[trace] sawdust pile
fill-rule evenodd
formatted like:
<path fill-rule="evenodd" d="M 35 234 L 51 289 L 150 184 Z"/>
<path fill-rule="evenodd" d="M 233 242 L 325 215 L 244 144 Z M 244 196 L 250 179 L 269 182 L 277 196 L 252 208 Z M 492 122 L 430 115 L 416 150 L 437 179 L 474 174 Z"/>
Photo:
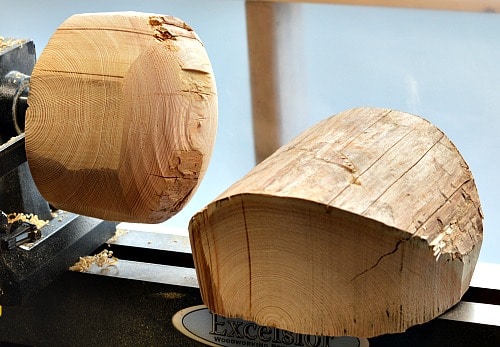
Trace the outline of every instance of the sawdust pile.
<path fill-rule="evenodd" d="M 80 257 L 78 262 L 69 268 L 70 271 L 81 272 L 87 272 L 93 264 L 94 264 L 100 267 L 107 267 L 116 264 L 119 260 L 113 256 L 113 251 L 107 250 L 109 249 L 105 249 L 99 253 L 95 255 L 91 256 Z"/>
<path fill-rule="evenodd" d="M 0 37 L 0 51 L 6 49 L 15 45 L 22 44 L 26 42 L 27 41 L 23 39 L 19 39 L 5 38 L 1 36 Z"/>
<path fill-rule="evenodd" d="M 47 220 L 40 220 L 38 216 L 34 214 L 15 213 L 11 213 L 7 215 L 8 219 L 8 223 L 13 223 L 20 220 L 21 221 L 29 223 L 35 225 L 39 230 L 44 226 L 50 222 Z"/>

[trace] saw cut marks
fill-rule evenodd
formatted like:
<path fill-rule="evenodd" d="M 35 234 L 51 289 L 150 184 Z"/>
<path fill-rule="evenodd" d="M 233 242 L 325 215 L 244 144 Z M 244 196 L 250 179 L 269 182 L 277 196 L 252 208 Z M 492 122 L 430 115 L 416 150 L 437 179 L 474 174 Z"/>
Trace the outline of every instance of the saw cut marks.
<path fill-rule="evenodd" d="M 456 148 L 441 131 L 424 119 L 406 113 L 385 109 L 361 108 L 347 111 L 320 122 L 274 153 L 192 218 L 189 227 L 194 258 L 203 300 L 212 311 L 225 317 L 237 317 L 295 332 L 314 335 L 370 337 L 388 333 L 402 332 L 410 327 L 433 319 L 458 302 L 468 287 L 478 256 L 482 240 L 482 216 L 478 194 L 469 168 Z"/>
<path fill-rule="evenodd" d="M 195 192 L 207 168 L 214 144 L 217 122 L 217 99 L 215 82 L 210 62 L 202 43 L 194 31 L 179 19 L 169 16 L 131 12 L 80 14 L 69 18 L 58 28 L 41 55 L 32 74 L 26 119 L 26 151 L 33 178 L 42 195 L 54 206 L 77 213 L 109 220 L 134 222 L 153 223 L 164 221 L 179 211 Z"/>

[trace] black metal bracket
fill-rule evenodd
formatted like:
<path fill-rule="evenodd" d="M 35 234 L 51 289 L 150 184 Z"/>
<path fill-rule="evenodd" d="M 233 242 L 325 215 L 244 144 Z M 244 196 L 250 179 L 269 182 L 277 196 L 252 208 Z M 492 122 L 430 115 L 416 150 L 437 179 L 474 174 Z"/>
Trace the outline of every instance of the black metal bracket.
<path fill-rule="evenodd" d="M 12 43 L 0 50 L 0 209 L 9 213 L 14 212 L 34 213 L 42 219 L 51 219 L 49 204 L 41 196 L 32 179 L 26 159 L 24 135 L 24 125 L 27 100 L 29 77 L 35 65 L 36 55 L 34 43 L 30 40 L 18 39 L 6 40 Z"/>
<path fill-rule="evenodd" d="M 35 65 L 36 57 L 35 46 L 32 40 L 16 39 L 11 39 L 12 44 L 7 47 L 0 49 L 0 143 L 6 142 L 12 137 L 18 135 L 24 131 L 24 119 L 27 106 L 27 99 L 29 78 Z"/>
<path fill-rule="evenodd" d="M 9 218 L 7 214 L 0 210 L 0 252 L 7 251 L 26 243 L 30 242 L 34 242 L 41 238 L 41 233 L 35 224 L 19 220 L 13 222 L 9 222 Z"/>

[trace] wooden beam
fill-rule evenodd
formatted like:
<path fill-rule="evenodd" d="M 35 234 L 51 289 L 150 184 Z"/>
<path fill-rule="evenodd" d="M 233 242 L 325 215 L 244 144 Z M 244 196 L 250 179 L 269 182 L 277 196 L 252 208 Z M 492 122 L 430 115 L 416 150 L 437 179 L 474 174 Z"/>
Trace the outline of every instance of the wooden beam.
<path fill-rule="evenodd" d="M 270 155 L 288 139 L 291 127 L 305 114 L 302 110 L 305 104 L 303 100 L 304 91 L 302 89 L 304 77 L 301 67 L 303 59 L 300 47 L 301 40 L 301 4 L 295 4 L 264 2 L 251 1 L 246 3 L 247 30 L 248 39 L 252 101 L 253 125 L 256 161 L 260 162 Z"/>
<path fill-rule="evenodd" d="M 470 0 L 443 0 L 439 1 L 429 0 L 307 0 L 303 1 L 295 0 L 263 0 L 268 2 L 313 3 L 335 4 L 350 5 L 376 6 L 391 7 L 410 8 L 425 9 L 446 10 L 479 12 L 491 12 L 496 13 L 500 12 L 500 1 L 494 0 L 480 0 L 476 1 Z"/>
<path fill-rule="evenodd" d="M 276 50 L 277 44 L 274 29 L 276 10 L 276 5 L 272 3 L 260 2 L 246 2 L 246 10 L 247 28 L 251 86 L 254 141 L 256 162 L 260 162 L 277 149 L 280 143 L 280 121 L 278 111 L 276 68 Z"/>

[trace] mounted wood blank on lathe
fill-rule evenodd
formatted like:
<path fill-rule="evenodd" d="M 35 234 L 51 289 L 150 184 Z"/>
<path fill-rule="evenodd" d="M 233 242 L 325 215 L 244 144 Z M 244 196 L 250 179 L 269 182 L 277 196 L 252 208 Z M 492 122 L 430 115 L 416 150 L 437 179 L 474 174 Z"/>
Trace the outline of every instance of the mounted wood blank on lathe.
<path fill-rule="evenodd" d="M 170 16 L 125 12 L 75 15 L 66 20 L 53 35 L 37 62 L 31 78 L 25 129 L 27 158 L 34 181 L 44 198 L 57 208 L 108 220 L 152 223 L 164 221 L 181 209 L 196 190 L 207 168 L 214 143 L 217 124 L 217 99 L 215 82 L 210 62 L 202 43 L 194 31 L 185 22 Z"/>
<path fill-rule="evenodd" d="M 203 300 L 212 311 L 225 317 L 240 317 L 264 325 L 312 335 L 368 337 L 405 331 L 408 327 L 431 320 L 458 302 L 469 285 L 482 242 L 482 216 L 479 198 L 471 172 L 457 149 L 441 131 L 422 118 L 393 110 L 362 108 L 346 111 L 319 123 L 277 151 L 192 218 L 189 228 L 194 259 Z"/>

